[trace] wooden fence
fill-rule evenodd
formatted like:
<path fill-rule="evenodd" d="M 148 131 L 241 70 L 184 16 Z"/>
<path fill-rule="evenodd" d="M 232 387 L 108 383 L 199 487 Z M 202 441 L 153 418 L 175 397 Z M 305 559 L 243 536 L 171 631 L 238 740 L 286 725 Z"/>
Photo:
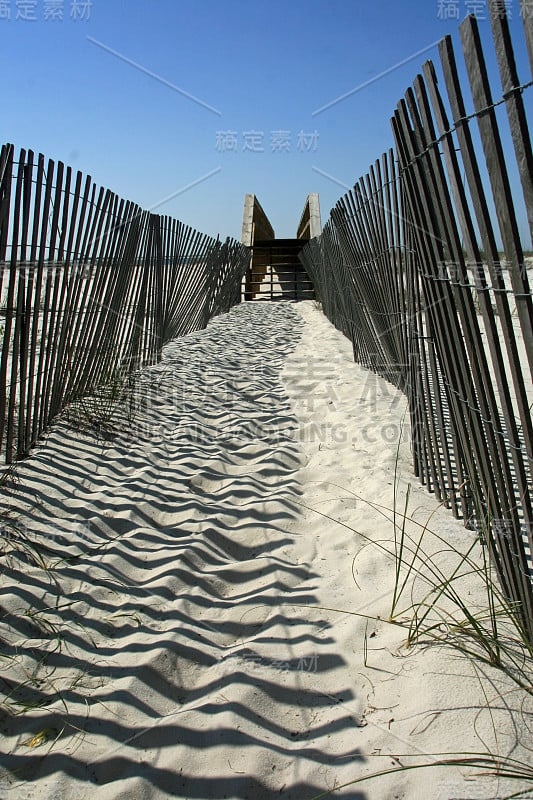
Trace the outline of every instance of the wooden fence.
<path fill-rule="evenodd" d="M 207 326 L 209 319 L 239 302 L 241 281 L 250 259 L 248 248 L 228 238 L 223 244 L 171 218 L 150 213 L 96 185 L 79 171 L 74 179 L 71 168 L 22 150 L 16 162 L 13 145 L 2 146 L 0 161 L 0 335 L 2 346 L 0 369 L 0 457 L 7 463 L 27 455 L 43 430 L 68 402 L 158 359 L 164 344 L 178 335 Z"/>
<path fill-rule="evenodd" d="M 483 530 L 507 596 L 517 603 L 524 626 L 533 639 L 533 604 L 531 554 L 533 543 L 533 428 L 532 424 L 533 308 L 528 269 L 533 269 L 533 260 L 524 257 L 515 204 L 519 202 L 533 232 L 533 158 L 524 103 L 525 92 L 531 101 L 531 80 L 519 83 L 504 4 L 489 0 L 491 23 L 503 90 L 502 99 L 493 101 L 476 19 L 469 16 L 461 26 L 461 40 L 472 96 L 464 98 L 451 38 L 440 42 L 440 58 L 446 96 L 441 92 L 435 66 L 429 61 L 397 107 L 392 122 L 396 148 L 383 156 L 335 206 L 321 237 L 311 241 L 301 255 L 327 316 L 352 340 L 355 360 L 392 382 L 408 396 L 414 469 L 420 480 L 468 524 Z M 523 18 L 530 65 L 533 73 L 533 13 L 524 3 Z M 513 199 L 510 174 L 514 146 L 519 188 Z M 510 126 L 510 145 L 504 159 L 503 106 Z M 473 102 L 474 113 L 467 114 L 466 101 Z"/>

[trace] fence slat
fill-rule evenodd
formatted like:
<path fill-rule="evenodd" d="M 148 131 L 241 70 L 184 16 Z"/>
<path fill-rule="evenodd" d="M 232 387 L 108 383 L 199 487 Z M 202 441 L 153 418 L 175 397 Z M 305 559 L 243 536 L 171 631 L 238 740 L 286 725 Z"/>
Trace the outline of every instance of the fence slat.
<path fill-rule="evenodd" d="M 240 284 L 250 256 L 248 249 L 229 239 L 224 245 L 175 220 L 150 213 L 100 187 L 78 172 L 73 190 L 71 168 L 50 160 L 46 166 L 41 154 L 35 169 L 33 153 L 22 150 L 15 166 L 13 145 L 7 144 L 0 150 L 0 290 L 5 311 L 0 353 L 0 456 L 7 463 L 27 455 L 41 434 L 66 404 L 86 394 L 101 390 L 102 385 L 159 359 L 163 345 L 173 336 L 206 325 L 212 315 L 226 311 L 240 299 Z"/>
<path fill-rule="evenodd" d="M 533 453 L 531 359 L 531 297 L 495 106 L 506 103 L 523 190 L 529 220 L 533 219 L 532 156 L 522 94 L 532 87 L 519 84 L 504 6 L 500 0 L 490 0 L 494 40 L 500 67 L 504 97 L 494 105 L 475 19 L 467 18 L 460 29 L 475 113 L 467 115 L 450 36 L 444 38 L 439 47 L 452 123 L 431 62 L 427 62 L 399 104 L 391 121 L 395 144 L 394 157 L 383 157 L 335 205 L 319 239 L 306 245 L 301 256 L 326 314 L 352 341 L 355 360 L 403 389 L 408 402 L 414 470 L 420 480 L 470 526 L 478 529 L 496 567 L 505 594 L 516 609 L 525 630 L 533 642 Z M 489 181 L 485 180 L 477 160 L 470 123 L 479 127 Z M 493 201 L 511 278 L 509 287 L 489 209 Z M 532 19 L 523 15 L 531 59 Z M 397 380 L 403 369 L 404 384 Z"/>
<path fill-rule="evenodd" d="M 533 239 L 533 152 L 518 74 L 512 46 L 507 16 L 505 12 L 505 4 L 498 0 L 489 0 L 489 8 L 492 30 L 501 78 L 503 92 L 506 99 L 506 106 L 525 202 L 531 235 Z"/>
<path fill-rule="evenodd" d="M 501 140 L 494 110 L 492 96 L 478 29 L 477 20 L 473 17 L 467 17 L 461 25 L 460 29 L 464 55 L 482 142 L 500 230 L 506 256 L 509 262 L 510 275 L 531 375 L 533 379 L 533 302 L 526 271 L 524 267 L 524 257 Z"/>
<path fill-rule="evenodd" d="M 0 371 L 0 384 L 5 388 L 6 378 L 9 373 L 8 361 L 11 357 L 10 385 L 8 394 L 4 389 L 0 396 L 0 442 L 3 437 L 4 423 L 6 427 L 6 463 L 11 463 L 13 455 L 12 451 L 13 435 L 15 419 L 15 396 L 18 371 L 20 319 L 17 313 L 19 305 L 15 311 L 15 289 L 17 274 L 17 263 L 19 252 L 19 239 L 20 221 L 19 217 L 22 199 L 24 180 L 24 171 L 26 152 L 22 149 L 19 158 L 15 195 L 13 233 L 11 252 L 9 278 L 4 325 L 4 338 Z M 15 317 L 13 340 L 11 334 L 13 321 Z"/>
<path fill-rule="evenodd" d="M 521 13 L 526 41 L 527 49 L 529 57 L 531 77 L 533 78 L 533 15 L 531 11 L 531 5 L 530 0 L 520 0 Z"/>

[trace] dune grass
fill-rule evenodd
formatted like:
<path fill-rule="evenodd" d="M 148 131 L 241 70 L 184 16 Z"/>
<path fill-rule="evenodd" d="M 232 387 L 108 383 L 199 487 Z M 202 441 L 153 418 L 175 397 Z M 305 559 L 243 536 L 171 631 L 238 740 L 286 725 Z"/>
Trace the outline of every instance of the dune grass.
<path fill-rule="evenodd" d="M 350 525 L 299 502 L 305 508 L 339 524 L 356 534 L 391 558 L 394 566 L 394 580 L 388 617 L 336 609 L 322 609 L 359 617 L 371 621 L 377 621 L 399 627 L 405 634 L 405 652 L 421 647 L 444 647 L 469 661 L 481 685 L 491 719 L 495 701 L 506 703 L 506 698 L 498 691 L 495 699 L 489 700 L 483 684 L 487 668 L 497 670 L 512 681 L 516 691 L 521 693 L 523 715 L 531 716 L 524 708 L 525 699 L 533 697 L 533 645 L 520 619 L 519 608 L 507 599 L 501 589 L 488 547 L 491 519 L 478 517 L 478 536 L 461 550 L 431 528 L 431 522 L 442 503 L 436 506 L 424 523 L 416 521 L 409 509 L 411 488 L 408 484 L 402 509 L 398 508 L 398 469 L 399 447 L 396 458 L 392 508 L 377 504 L 337 484 L 329 484 L 341 489 L 358 501 L 369 505 L 392 524 L 394 535 L 390 544 L 376 541 Z M 397 755 L 405 763 L 361 777 L 316 796 L 313 800 L 320 800 L 348 787 L 383 776 L 407 771 L 447 766 L 473 769 L 476 775 L 516 781 L 521 788 L 502 799 L 533 797 L 533 764 L 499 754 L 497 725 L 491 721 L 495 746 L 483 752 L 455 753 L 430 753 L 423 757 L 407 753 Z M 485 603 L 473 607 L 469 590 L 475 583 L 481 588 Z M 366 629 L 362 655 L 367 665 L 368 642 Z M 352 568 L 355 574 L 356 554 Z"/>
<path fill-rule="evenodd" d="M 131 367 L 114 369 L 95 387 L 88 391 L 71 394 L 66 409 L 66 417 L 72 426 L 79 429 L 92 431 L 97 437 L 106 439 L 112 437 L 116 433 L 117 413 L 120 409 L 121 424 L 131 426 L 134 420 L 136 409 L 136 385 L 139 372 Z"/>

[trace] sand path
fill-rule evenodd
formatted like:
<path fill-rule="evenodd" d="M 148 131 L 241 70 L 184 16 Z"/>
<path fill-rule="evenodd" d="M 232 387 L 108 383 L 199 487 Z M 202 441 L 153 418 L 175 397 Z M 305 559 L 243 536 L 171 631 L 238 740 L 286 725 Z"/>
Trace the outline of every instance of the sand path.
<path fill-rule="evenodd" d="M 136 389 L 136 409 L 130 420 L 125 408 L 114 421 L 119 433 L 107 440 L 64 420 L 56 425 L 45 443 L 21 466 L 13 497 L 13 524 L 46 547 L 46 569 L 20 566 L 14 559 L 4 564 L 2 595 L 4 653 L 9 657 L 1 686 L 14 712 L 30 704 L 43 706 L 15 717 L 2 711 L 3 757 L 0 797 L 75 800 L 102 798 L 290 798 L 308 800 L 364 774 L 405 763 L 402 754 L 482 749 L 481 739 L 490 739 L 490 721 L 482 711 L 483 695 L 471 666 L 434 649 L 404 656 L 402 630 L 330 609 L 388 616 L 394 562 L 365 538 L 391 543 L 392 526 L 375 505 L 391 507 L 398 439 L 404 422 L 405 399 L 387 384 L 353 364 L 350 345 L 312 303 L 243 304 L 199 331 L 166 346 L 162 363 L 143 372 Z M 499 797 L 495 782 L 467 780 L 456 768 L 394 775 L 340 790 L 334 795 L 350 799 Z M 410 513 L 423 522 L 436 505 L 412 475 L 406 430 L 399 454 L 398 498 L 403 502 L 408 482 L 413 481 Z M 445 511 L 438 511 L 433 522 L 454 543 L 471 535 Z M 508 753 L 522 737 L 505 708 L 500 714 Z M 44 731 L 40 746 L 31 738 Z"/>

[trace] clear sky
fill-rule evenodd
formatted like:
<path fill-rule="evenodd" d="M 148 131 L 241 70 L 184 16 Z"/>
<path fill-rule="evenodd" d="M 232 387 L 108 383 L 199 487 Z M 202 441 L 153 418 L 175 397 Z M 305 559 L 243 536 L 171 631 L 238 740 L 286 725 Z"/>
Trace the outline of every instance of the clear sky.
<path fill-rule="evenodd" d="M 91 175 L 96 182 L 145 207 L 172 215 L 211 235 L 240 237 L 244 194 L 255 192 L 279 236 L 294 236 L 307 193 L 319 191 L 323 221 L 344 189 L 321 172 L 350 187 L 393 142 L 389 118 L 426 58 L 438 59 L 435 43 L 450 32 L 459 51 L 458 25 L 468 11 L 477 11 L 484 43 L 492 44 L 485 3 L 466 0 L 251 0 L 93 0 L 89 4 L 75 0 L 0 0 L 0 60 L 2 68 L 2 140 L 37 151 Z M 518 0 L 511 0 L 512 27 L 521 81 L 530 79 Z M 313 112 L 424 49 L 429 49 L 319 114 Z"/>

